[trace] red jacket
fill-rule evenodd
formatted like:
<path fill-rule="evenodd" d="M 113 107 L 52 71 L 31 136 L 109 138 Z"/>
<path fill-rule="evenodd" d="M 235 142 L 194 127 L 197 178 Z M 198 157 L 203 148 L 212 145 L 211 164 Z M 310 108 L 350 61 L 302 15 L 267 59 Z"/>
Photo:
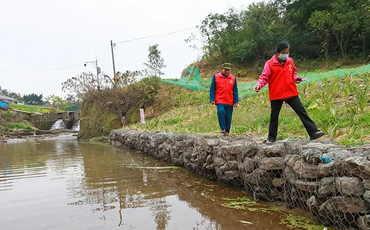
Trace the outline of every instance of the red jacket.
<path fill-rule="evenodd" d="M 269 90 L 269 96 L 270 100 L 281 100 L 291 98 L 298 95 L 298 91 L 295 82 L 297 78 L 296 68 L 294 62 L 292 58 L 287 59 L 283 66 L 277 59 L 275 55 L 270 59 L 266 62 L 264 69 L 257 83 L 261 88 L 268 84 Z"/>
<path fill-rule="evenodd" d="M 227 77 L 223 76 L 222 72 L 221 72 L 215 75 L 215 86 L 216 84 L 215 91 L 215 103 L 218 104 L 223 104 L 232 105 L 237 102 L 238 98 L 236 98 L 234 98 L 234 92 L 235 94 L 236 92 L 236 97 L 238 97 L 237 94 L 237 88 L 235 92 L 234 91 L 234 85 L 236 81 L 235 75 L 229 74 Z"/>

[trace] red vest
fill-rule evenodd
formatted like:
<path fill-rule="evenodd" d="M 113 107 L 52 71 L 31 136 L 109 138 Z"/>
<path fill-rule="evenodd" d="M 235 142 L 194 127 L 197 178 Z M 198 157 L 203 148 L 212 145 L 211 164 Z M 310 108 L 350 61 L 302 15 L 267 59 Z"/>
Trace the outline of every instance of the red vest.
<path fill-rule="evenodd" d="M 293 75 L 295 67 L 293 59 L 290 58 L 289 57 L 284 66 L 281 63 L 273 61 L 272 57 L 268 62 L 271 72 L 268 84 L 269 90 L 269 96 L 270 100 L 278 100 L 287 99 L 298 95 L 297 87 L 293 79 Z"/>
<path fill-rule="evenodd" d="M 222 104 L 233 105 L 234 103 L 234 99 L 233 90 L 235 82 L 235 76 L 230 74 L 226 77 L 222 75 L 222 72 L 221 72 L 215 75 L 216 88 L 215 93 L 215 103 L 218 104 Z"/>

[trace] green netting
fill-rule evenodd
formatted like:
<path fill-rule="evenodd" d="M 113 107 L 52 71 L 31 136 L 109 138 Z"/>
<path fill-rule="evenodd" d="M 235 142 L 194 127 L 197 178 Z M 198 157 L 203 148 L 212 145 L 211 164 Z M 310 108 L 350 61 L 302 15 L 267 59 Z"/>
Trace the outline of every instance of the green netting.
<path fill-rule="evenodd" d="M 163 82 L 168 82 L 166 83 L 174 84 L 187 88 L 191 90 L 208 90 L 210 85 L 211 80 L 204 80 L 199 77 L 199 68 L 197 67 L 188 67 L 187 69 L 182 76 L 181 79 L 162 79 Z"/>
<path fill-rule="evenodd" d="M 352 68 L 338 69 L 331 71 L 302 72 L 297 75 L 302 76 L 308 77 L 308 80 L 301 83 L 302 84 L 306 84 L 310 82 L 319 81 L 326 79 L 330 79 L 335 77 L 340 78 L 348 76 L 352 76 L 361 74 L 370 73 L 370 65 L 359 66 L 361 67 Z M 189 67 L 183 75 L 181 79 L 169 80 L 171 79 L 163 79 L 162 81 L 172 84 L 175 84 L 187 88 L 191 90 L 208 90 L 212 79 L 202 80 L 199 76 L 199 71 L 198 67 Z M 238 83 L 239 97 L 247 97 L 252 96 L 256 94 L 253 89 L 256 83 L 256 81 L 252 82 L 239 84 Z M 266 86 L 263 90 L 267 90 Z"/>

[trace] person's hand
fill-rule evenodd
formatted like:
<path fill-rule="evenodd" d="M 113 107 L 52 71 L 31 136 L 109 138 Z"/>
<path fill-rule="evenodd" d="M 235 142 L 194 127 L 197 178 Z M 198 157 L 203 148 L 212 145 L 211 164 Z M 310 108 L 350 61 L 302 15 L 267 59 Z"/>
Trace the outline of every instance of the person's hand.
<path fill-rule="evenodd" d="M 257 84 L 254 88 L 254 91 L 259 92 L 261 89 L 262 88 L 258 85 Z"/>
<path fill-rule="evenodd" d="M 214 105 L 215 105 L 215 101 L 211 101 L 211 104 Z"/>
<path fill-rule="evenodd" d="M 302 82 L 302 77 L 297 77 L 295 81 L 296 84 L 298 84 Z"/>
<path fill-rule="evenodd" d="M 239 106 L 239 103 L 235 103 L 234 106 L 236 108 L 240 107 Z"/>

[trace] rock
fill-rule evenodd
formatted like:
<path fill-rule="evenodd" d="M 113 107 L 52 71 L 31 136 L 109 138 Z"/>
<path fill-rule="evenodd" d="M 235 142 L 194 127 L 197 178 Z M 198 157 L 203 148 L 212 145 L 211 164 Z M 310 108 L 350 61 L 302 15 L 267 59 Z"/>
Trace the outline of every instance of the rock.
<path fill-rule="evenodd" d="M 365 215 L 367 216 L 359 216 L 356 222 L 357 222 L 358 227 L 362 230 L 369 230 L 370 228 L 370 215 Z"/>
<path fill-rule="evenodd" d="M 215 157 L 213 160 L 214 164 L 214 166 L 219 167 L 220 167 L 226 163 L 226 160 L 223 158 L 219 157 Z"/>
<path fill-rule="evenodd" d="M 337 145 L 329 143 L 312 142 L 309 142 L 306 146 L 306 148 L 315 148 L 320 149 L 324 151 L 326 151 L 331 148 L 334 148 L 339 147 Z"/>
<path fill-rule="evenodd" d="M 256 169 L 250 174 L 245 175 L 245 179 L 244 177 L 246 183 L 264 186 L 268 186 L 271 185 L 274 178 L 274 174 L 265 170 L 261 169 Z"/>
<path fill-rule="evenodd" d="M 337 189 L 335 181 L 335 177 L 327 177 L 320 180 L 319 186 L 318 195 L 324 197 L 329 196 L 333 194 L 336 194 L 337 190 Z"/>
<path fill-rule="evenodd" d="M 310 210 L 312 211 L 313 210 L 317 207 L 318 203 L 318 202 L 315 196 L 314 195 L 312 196 L 308 199 L 307 198 L 306 204 L 309 209 Z"/>
<path fill-rule="evenodd" d="M 317 167 L 316 165 L 312 165 L 307 163 L 302 160 L 300 160 L 296 162 L 293 168 L 293 171 L 298 174 L 299 177 L 304 178 L 309 178 L 314 179 L 318 177 Z"/>
<path fill-rule="evenodd" d="M 211 147 L 215 147 L 215 146 L 219 145 L 219 141 L 221 141 L 217 138 L 218 139 L 206 139 L 207 145 Z"/>
<path fill-rule="evenodd" d="M 362 201 L 360 198 L 345 197 L 341 196 L 342 197 L 333 197 L 328 200 L 321 205 L 319 211 L 322 213 L 326 212 L 327 213 L 332 213 L 334 214 L 340 212 L 344 214 L 347 213 L 358 213 L 365 214 L 369 212 L 370 210 L 370 204 L 367 202 Z"/>
<path fill-rule="evenodd" d="M 366 190 L 370 190 L 370 180 L 363 180 L 363 184 Z"/>
<path fill-rule="evenodd" d="M 233 180 L 239 177 L 240 175 L 241 174 L 237 171 L 228 171 L 224 173 L 224 175 L 223 179 L 228 180 Z"/>
<path fill-rule="evenodd" d="M 303 158 L 301 157 L 303 156 L 297 155 L 286 155 L 284 158 L 284 163 L 291 168 L 293 168 L 297 161 Z"/>
<path fill-rule="evenodd" d="M 246 145 L 242 150 L 242 154 L 241 155 L 242 159 L 246 157 L 252 158 L 252 157 L 256 156 L 258 152 L 260 149 L 259 147 L 254 144 L 248 144 L 250 145 Z"/>
<path fill-rule="evenodd" d="M 279 191 L 275 189 L 273 190 L 272 191 L 271 189 L 270 194 L 273 199 L 271 200 L 275 201 L 277 200 L 281 201 L 284 200 L 284 193 L 283 191 Z"/>
<path fill-rule="evenodd" d="M 206 164 L 209 164 L 207 165 L 212 164 L 213 160 L 211 159 L 213 159 L 213 155 L 209 154 L 206 158 Z"/>
<path fill-rule="evenodd" d="M 222 172 L 231 171 L 239 170 L 238 163 L 237 161 L 230 161 L 226 162 L 222 167 L 221 165 L 220 169 Z"/>
<path fill-rule="evenodd" d="M 321 158 L 323 153 L 322 150 L 315 148 L 311 148 L 313 149 L 306 149 L 302 151 L 302 154 L 304 161 L 310 164 L 318 164 L 322 162 Z"/>
<path fill-rule="evenodd" d="M 347 196 L 361 196 L 364 194 L 365 190 L 364 186 L 362 182 L 359 178 L 355 177 L 342 177 L 336 179 L 336 183 L 338 190 L 342 195 Z"/>
<path fill-rule="evenodd" d="M 363 196 L 365 200 L 366 201 L 370 203 L 370 191 L 369 190 L 365 191 L 365 193 L 363 195 Z"/>
<path fill-rule="evenodd" d="M 351 156 L 351 152 L 347 150 L 332 150 L 330 151 L 329 151 L 325 154 L 323 156 L 327 157 L 333 160 L 334 161 L 341 161 Z"/>
<path fill-rule="evenodd" d="M 313 193 L 317 193 L 317 191 L 319 187 L 319 182 L 305 181 L 299 180 L 297 180 L 293 183 L 299 190 L 308 192 Z"/>
<path fill-rule="evenodd" d="M 232 169 L 230 165 L 226 163 L 218 169 L 222 172 L 231 171 Z"/>
<path fill-rule="evenodd" d="M 318 165 L 317 170 L 319 176 L 322 177 L 339 176 L 339 174 L 340 170 L 338 169 L 339 167 L 336 162 L 332 162 L 328 163 L 323 163 Z"/>
<path fill-rule="evenodd" d="M 285 182 L 285 180 L 281 178 L 275 178 L 274 180 L 273 178 L 272 184 L 276 187 L 283 187 L 283 185 Z"/>
<path fill-rule="evenodd" d="M 353 156 L 345 159 L 342 166 L 344 170 L 346 175 L 351 176 L 355 176 L 359 177 L 363 179 L 370 179 L 370 162 L 367 158 L 360 156 Z"/>
<path fill-rule="evenodd" d="M 286 150 L 283 145 L 279 144 L 281 145 L 266 146 L 268 147 L 262 148 L 258 151 L 257 155 L 261 157 L 281 157 L 286 155 Z"/>
<path fill-rule="evenodd" d="M 299 143 L 295 142 L 286 142 L 284 143 L 285 153 L 288 155 L 300 155 L 302 151 L 301 145 Z"/>
<path fill-rule="evenodd" d="M 269 170 L 279 170 L 284 168 L 283 158 L 281 157 L 275 157 L 267 158 L 268 157 L 261 159 L 259 163 L 259 167 L 262 169 Z"/>
<path fill-rule="evenodd" d="M 237 144 L 229 145 L 231 144 L 227 145 L 226 145 L 218 147 L 217 152 L 218 155 L 223 155 L 221 156 L 230 155 L 238 155 L 242 153 L 243 146 L 241 145 L 243 144 Z"/>
<path fill-rule="evenodd" d="M 242 172 L 249 173 L 253 172 L 257 167 L 258 166 L 256 160 L 251 158 L 245 158 L 242 164 L 240 169 Z"/>
<path fill-rule="evenodd" d="M 294 182 L 298 179 L 298 175 L 291 169 L 288 167 L 287 166 L 284 170 L 283 174 L 285 179 L 289 182 L 289 183 L 294 184 Z"/>
<path fill-rule="evenodd" d="M 239 162 L 237 161 L 229 161 L 225 164 L 231 165 L 230 166 L 233 170 L 237 170 L 238 172 L 239 168 Z"/>

